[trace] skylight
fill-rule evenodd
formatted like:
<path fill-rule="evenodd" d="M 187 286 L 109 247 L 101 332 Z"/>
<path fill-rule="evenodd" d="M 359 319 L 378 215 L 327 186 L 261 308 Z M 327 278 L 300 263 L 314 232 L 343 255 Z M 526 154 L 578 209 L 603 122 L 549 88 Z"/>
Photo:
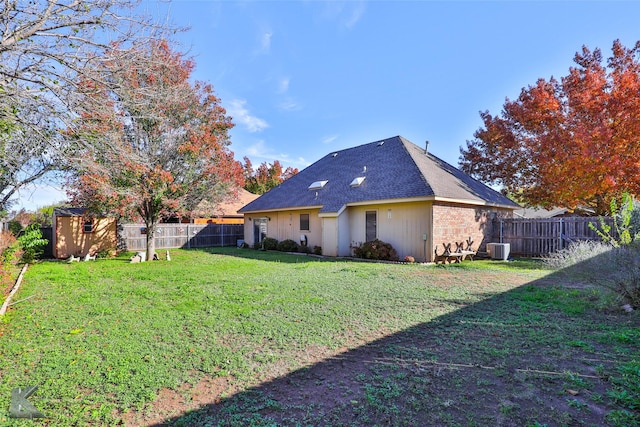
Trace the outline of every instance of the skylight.
<path fill-rule="evenodd" d="M 321 189 L 327 184 L 328 180 L 322 180 L 320 181 L 316 181 L 311 184 L 308 188 L 310 190 L 317 190 Z"/>
<path fill-rule="evenodd" d="M 351 187 L 358 187 L 364 182 L 366 177 L 362 176 L 361 177 L 357 177 L 350 183 Z"/>

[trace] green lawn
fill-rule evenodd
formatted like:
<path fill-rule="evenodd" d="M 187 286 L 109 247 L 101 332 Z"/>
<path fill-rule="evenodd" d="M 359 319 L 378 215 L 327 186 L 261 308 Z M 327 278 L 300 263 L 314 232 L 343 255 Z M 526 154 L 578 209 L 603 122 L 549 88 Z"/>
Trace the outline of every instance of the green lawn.
<path fill-rule="evenodd" d="M 640 316 L 615 310 L 597 290 L 568 288 L 572 278 L 543 271 L 536 262 L 495 263 L 482 261 L 453 266 L 403 265 L 334 260 L 223 247 L 206 251 L 172 250 L 172 260 L 129 265 L 127 258 L 81 263 L 44 262 L 30 267 L 15 304 L 0 324 L 0 425 L 135 425 L 165 422 L 180 425 L 575 425 L 640 425 L 637 382 L 640 377 Z M 14 420 L 8 414 L 12 388 L 39 385 L 30 401 L 48 417 L 43 421 Z"/>

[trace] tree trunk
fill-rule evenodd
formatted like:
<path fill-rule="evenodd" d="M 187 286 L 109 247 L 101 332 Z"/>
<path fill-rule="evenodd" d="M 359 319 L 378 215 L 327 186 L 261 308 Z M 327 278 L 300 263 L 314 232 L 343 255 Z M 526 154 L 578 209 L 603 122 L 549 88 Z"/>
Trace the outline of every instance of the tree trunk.
<path fill-rule="evenodd" d="M 152 220 L 145 223 L 147 227 L 146 242 L 146 248 L 147 246 L 146 255 L 146 260 L 148 261 L 152 260 L 155 253 L 155 242 L 156 222 Z"/>
<path fill-rule="evenodd" d="M 595 198 L 596 201 L 594 209 L 596 215 L 601 216 L 607 216 L 611 215 L 610 208 L 610 200 L 607 200 L 604 195 L 596 195 Z"/>

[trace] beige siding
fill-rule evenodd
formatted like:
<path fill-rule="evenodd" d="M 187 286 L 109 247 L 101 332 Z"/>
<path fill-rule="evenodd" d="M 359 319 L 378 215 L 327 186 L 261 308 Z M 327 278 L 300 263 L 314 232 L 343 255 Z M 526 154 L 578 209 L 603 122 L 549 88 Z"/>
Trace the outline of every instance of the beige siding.
<path fill-rule="evenodd" d="M 253 232 L 254 234 L 253 225 L 253 221 L 251 216 L 245 215 L 244 218 L 244 239 L 245 243 L 251 246 L 254 244 L 254 239 Z"/>
<path fill-rule="evenodd" d="M 339 256 L 338 245 L 338 217 L 323 217 L 322 220 L 322 254 L 328 256 Z"/>
<path fill-rule="evenodd" d="M 338 256 L 349 256 L 352 254 L 350 244 L 351 246 L 351 239 L 349 225 L 349 210 L 345 210 L 337 217 L 338 249 Z"/>
<path fill-rule="evenodd" d="M 84 233 L 84 226 L 85 220 L 81 217 L 61 217 L 57 216 L 56 220 L 54 256 L 61 259 L 67 258 L 72 255 L 77 256 L 83 256 L 90 252 L 94 253 L 109 250 L 115 251 L 117 244 L 117 229 L 116 220 L 112 218 L 99 218 L 94 220 L 95 225 L 93 233 Z"/>
<path fill-rule="evenodd" d="M 296 210 L 272 212 L 258 212 L 245 214 L 245 242 L 253 246 L 254 242 L 254 220 L 261 218 L 267 218 L 267 237 L 275 238 L 279 241 L 290 239 L 299 243 L 302 234 L 306 235 L 309 248 L 322 245 L 322 225 L 321 220 L 318 215 L 318 209 L 312 210 L 306 209 L 304 210 Z M 309 230 L 300 230 L 300 214 L 309 214 Z"/>
<path fill-rule="evenodd" d="M 396 250 L 401 259 L 405 256 L 410 255 L 421 261 L 430 260 L 429 251 L 429 240 L 425 243 L 422 237 L 425 233 L 430 238 L 430 203 L 420 202 L 411 202 L 407 203 L 385 204 L 352 207 L 348 208 L 349 214 L 349 228 L 351 232 L 351 244 L 358 245 L 365 241 L 365 215 L 367 211 L 377 211 L 377 239 L 390 243 Z"/>
<path fill-rule="evenodd" d="M 258 218 L 270 218 L 267 222 L 267 236 L 275 238 L 279 241 L 290 239 L 299 242 L 301 233 L 306 235 L 309 247 L 321 246 L 323 254 L 329 256 L 348 256 L 352 254 L 351 246 L 361 244 L 365 241 L 366 231 L 366 211 L 377 211 L 377 238 L 393 245 L 401 259 L 409 255 L 420 261 L 433 261 L 435 245 L 442 251 L 442 243 L 462 242 L 470 237 L 475 241 L 473 249 L 482 251 L 492 232 L 492 222 L 495 217 L 507 217 L 511 215 L 511 210 L 466 205 L 462 204 L 438 202 L 404 202 L 402 203 L 386 203 L 348 207 L 337 216 L 319 217 L 319 210 L 297 210 L 245 214 L 245 241 L 253 246 L 254 240 L 254 220 Z M 310 231 L 300 230 L 300 213 L 308 213 L 310 220 Z M 422 237 L 426 234 L 426 242 Z"/>

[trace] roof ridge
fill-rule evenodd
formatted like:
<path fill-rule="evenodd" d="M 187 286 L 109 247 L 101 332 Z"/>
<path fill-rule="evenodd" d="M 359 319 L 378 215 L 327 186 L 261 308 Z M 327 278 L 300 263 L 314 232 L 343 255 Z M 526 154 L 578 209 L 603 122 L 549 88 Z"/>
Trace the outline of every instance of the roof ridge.
<path fill-rule="evenodd" d="M 336 153 L 340 153 L 354 150 L 359 149 L 366 146 L 373 145 L 378 145 L 381 143 L 385 143 L 394 139 L 407 140 L 399 135 L 395 136 L 389 137 L 366 143 L 355 146 L 342 149 L 338 150 L 334 150 L 330 151 L 327 155 L 323 156 L 321 159 L 328 156 Z"/>

